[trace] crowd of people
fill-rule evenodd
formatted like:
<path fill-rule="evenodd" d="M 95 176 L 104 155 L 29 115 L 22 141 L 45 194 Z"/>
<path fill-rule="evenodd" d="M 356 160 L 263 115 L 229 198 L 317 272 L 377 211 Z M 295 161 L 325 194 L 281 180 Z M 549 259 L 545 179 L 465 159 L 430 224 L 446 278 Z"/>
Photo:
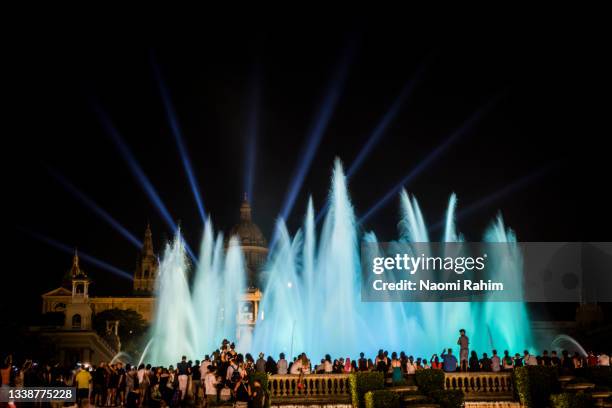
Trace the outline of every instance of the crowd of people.
<path fill-rule="evenodd" d="M 256 360 L 250 353 L 243 354 L 236 352 L 234 344 L 224 340 L 219 349 L 199 360 L 191 361 L 185 356 L 175 365 L 153 367 L 149 364 L 132 365 L 119 362 L 101 363 L 95 367 L 79 363 L 76 368 L 65 370 L 58 365 L 38 365 L 28 359 L 21 368 L 14 367 L 9 357 L 0 369 L 3 386 L 71 386 L 77 388 L 77 400 L 80 406 L 87 404 L 106 407 L 126 406 L 131 408 L 148 407 L 182 406 L 188 402 L 197 406 L 212 406 L 223 403 L 232 403 L 238 408 L 264 408 L 268 392 L 252 373 L 289 374 L 298 376 L 297 387 L 303 386 L 303 376 L 310 374 L 337 374 L 361 371 L 380 371 L 392 382 L 400 382 L 423 369 L 440 369 L 446 372 L 462 371 L 471 372 L 493 372 L 506 371 L 527 365 L 539 365 L 556 367 L 564 373 L 583 367 L 610 366 L 610 356 L 605 353 L 596 354 L 591 351 L 586 357 L 564 351 L 559 355 L 554 351 L 543 351 L 541 355 L 534 355 L 525 350 L 522 354 L 516 353 L 512 356 L 506 349 L 501 356 L 497 350 L 492 350 L 491 355 L 484 353 L 480 356 L 469 348 L 470 341 L 462 329 L 457 342 L 460 351 L 457 359 L 452 348 L 444 349 L 440 355 L 434 354 L 428 359 L 395 352 L 389 353 L 381 349 L 373 358 L 366 358 L 362 352 L 356 360 L 349 357 L 334 359 L 328 354 L 315 365 L 304 352 L 290 360 L 281 352 L 277 360 L 260 352 Z"/>

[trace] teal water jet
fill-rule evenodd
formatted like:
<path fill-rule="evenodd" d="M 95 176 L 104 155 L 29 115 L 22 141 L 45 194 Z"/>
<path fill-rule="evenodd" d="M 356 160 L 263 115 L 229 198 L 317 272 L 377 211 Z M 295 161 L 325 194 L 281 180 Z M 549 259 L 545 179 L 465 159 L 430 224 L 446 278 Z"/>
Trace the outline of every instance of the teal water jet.
<path fill-rule="evenodd" d="M 276 355 L 283 351 L 290 358 L 304 351 L 316 361 L 328 353 L 335 357 L 356 357 L 361 351 L 372 357 L 378 349 L 398 351 L 429 359 L 432 353 L 439 353 L 443 348 L 455 346 L 459 329 L 465 328 L 471 340 L 470 348 L 482 352 L 495 348 L 516 351 L 530 348 L 532 343 L 526 306 L 523 302 L 435 302 L 413 303 L 361 301 L 360 242 L 377 243 L 375 233 L 359 229 L 341 163 L 338 159 L 334 165 L 327 212 L 321 230 L 317 235 L 314 207 L 310 199 L 302 227 L 292 237 L 282 219 L 278 220 L 276 230 L 277 241 L 261 273 L 263 294 L 254 332 L 239 339 L 237 349 L 244 353 Z M 180 236 L 167 247 L 160 269 L 160 283 L 154 324 L 152 333 L 155 339 L 150 352 L 152 362 L 168 364 L 177 362 L 182 353 L 200 359 L 214 350 L 224 338 L 235 340 L 239 331 L 238 308 L 246 287 L 244 258 L 238 238 L 232 237 L 226 243 L 220 233 L 215 238 L 210 220 L 206 223 L 198 264 L 194 272 L 192 293 L 187 284 L 188 265 Z M 429 230 L 417 199 L 402 191 L 400 195 L 400 218 L 396 245 L 430 242 Z M 494 276 L 522 276 L 522 266 L 514 232 L 506 228 L 500 215 L 487 229 L 481 240 L 485 242 L 507 242 L 507 252 L 495 266 Z M 450 198 L 440 241 L 446 242 L 463 242 L 466 238 L 458 231 L 455 221 L 456 197 L 453 193 Z M 514 289 L 521 290 L 523 282 L 517 278 Z"/>

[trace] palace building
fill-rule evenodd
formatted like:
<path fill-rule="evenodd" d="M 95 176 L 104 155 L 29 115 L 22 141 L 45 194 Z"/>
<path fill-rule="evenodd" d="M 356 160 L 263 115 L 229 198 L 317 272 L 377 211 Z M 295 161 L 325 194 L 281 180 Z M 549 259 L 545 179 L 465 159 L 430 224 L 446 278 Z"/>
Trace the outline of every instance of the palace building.
<path fill-rule="evenodd" d="M 109 361 L 120 349 L 120 340 L 117 335 L 117 322 L 108 322 L 106 335 L 103 339 L 92 328 L 92 317 L 97 313 L 111 309 L 133 310 L 139 313 L 147 322 L 151 322 L 154 316 L 155 298 L 155 289 L 159 266 L 159 259 L 154 250 L 151 227 L 147 225 L 144 236 L 143 246 L 137 259 L 133 280 L 132 294 L 128 296 L 92 296 L 89 292 L 90 280 L 85 270 L 81 267 L 77 251 L 73 255 L 72 265 L 62 285 L 42 295 L 42 314 L 59 312 L 64 314 L 64 326 L 41 330 L 41 334 L 50 337 L 53 342 L 59 346 L 60 360 L 65 362 L 86 361 L 95 364 L 100 361 Z M 242 298 L 237 318 L 239 325 L 237 336 L 238 339 L 246 332 L 252 332 L 257 319 L 259 303 L 262 295 L 260 290 L 259 273 L 265 262 L 268 254 L 267 242 L 258 226 L 253 222 L 251 206 L 245 196 L 240 208 L 239 223 L 232 228 L 229 235 L 237 237 L 244 255 L 247 284 L 247 289 Z"/>

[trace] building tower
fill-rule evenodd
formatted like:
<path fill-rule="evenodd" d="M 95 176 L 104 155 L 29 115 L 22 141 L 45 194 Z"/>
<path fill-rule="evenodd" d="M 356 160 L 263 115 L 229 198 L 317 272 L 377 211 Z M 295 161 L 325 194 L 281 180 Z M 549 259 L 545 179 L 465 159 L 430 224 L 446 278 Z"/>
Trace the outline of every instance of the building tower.
<path fill-rule="evenodd" d="M 143 243 L 143 247 L 138 257 L 133 282 L 133 289 L 135 294 L 148 295 L 152 293 L 155 289 L 155 285 L 157 277 L 159 264 L 158 259 L 154 252 L 151 229 L 149 224 L 147 224 Z"/>
<path fill-rule="evenodd" d="M 248 339 L 250 339 L 258 319 L 263 319 L 263 311 L 260 311 L 259 304 L 262 297 L 262 292 L 258 289 L 263 283 L 260 279 L 259 273 L 264 265 L 268 254 L 267 242 L 260 229 L 252 220 L 252 210 L 246 194 L 245 195 L 240 208 L 240 222 L 231 229 L 229 236 L 237 236 L 245 259 L 245 266 L 247 290 L 242 296 L 239 304 L 238 323 L 236 338 L 244 344 L 248 344 Z"/>
<path fill-rule="evenodd" d="M 251 289 L 259 287 L 262 283 L 259 279 L 258 273 L 264 265 L 268 253 L 267 242 L 258 226 L 253 222 L 251 207 L 246 194 L 246 192 L 240 208 L 240 222 L 234 226 L 230 232 L 229 236 L 237 236 L 239 240 L 242 251 L 245 257 L 246 280 L 247 288 Z"/>
<path fill-rule="evenodd" d="M 89 295 L 88 291 L 90 281 L 87 275 L 80 267 L 78 254 L 75 249 L 72 267 L 70 273 L 71 274 L 72 288 L 71 301 L 67 304 L 65 314 L 65 329 L 72 330 L 91 330 L 92 324 L 92 310 L 90 306 Z"/>

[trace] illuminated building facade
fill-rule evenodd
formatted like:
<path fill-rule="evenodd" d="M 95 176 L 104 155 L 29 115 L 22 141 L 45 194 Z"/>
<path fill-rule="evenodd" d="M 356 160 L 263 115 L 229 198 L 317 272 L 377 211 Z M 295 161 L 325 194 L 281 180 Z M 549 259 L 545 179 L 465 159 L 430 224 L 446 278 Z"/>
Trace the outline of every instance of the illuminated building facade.
<path fill-rule="evenodd" d="M 153 319 L 155 303 L 155 287 L 159 269 L 159 259 L 154 250 L 151 228 L 148 224 L 144 236 L 143 246 L 137 259 L 131 296 L 90 296 L 89 291 L 90 279 L 80 265 L 78 255 L 75 251 L 71 268 L 62 286 L 42 294 L 42 314 L 59 312 L 65 314 L 64 326 L 45 331 L 45 335 L 52 337 L 54 342 L 60 345 L 61 360 L 70 362 L 79 361 L 89 361 L 94 364 L 99 361 L 109 361 L 119 349 L 119 339 L 113 346 L 98 336 L 92 327 L 92 316 L 103 311 L 111 309 L 133 310 L 137 312 L 149 323 Z M 237 336 L 238 340 L 246 332 L 252 332 L 260 312 L 259 308 L 262 292 L 258 288 L 259 284 L 258 279 L 259 273 L 265 262 L 268 254 L 267 242 L 260 229 L 252 220 L 252 209 L 245 195 L 240 208 L 240 221 L 232 228 L 229 235 L 238 237 L 244 256 L 247 288 L 241 301 L 237 318 L 239 325 Z M 111 338 L 117 334 L 117 328 L 115 324 L 108 334 Z"/>

